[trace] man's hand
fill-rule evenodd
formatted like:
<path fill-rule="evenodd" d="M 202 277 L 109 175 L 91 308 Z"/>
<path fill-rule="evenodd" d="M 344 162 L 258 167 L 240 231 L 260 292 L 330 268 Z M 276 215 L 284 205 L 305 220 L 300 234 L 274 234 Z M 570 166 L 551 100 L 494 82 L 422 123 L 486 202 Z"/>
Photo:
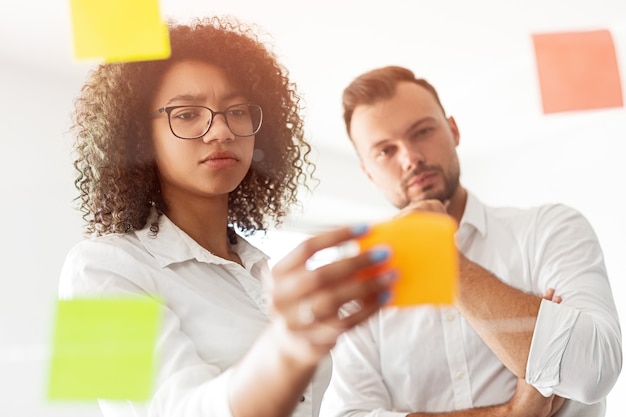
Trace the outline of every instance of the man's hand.
<path fill-rule="evenodd" d="M 549 288 L 543 296 L 543 298 L 549 301 L 555 302 L 555 303 L 559 304 L 563 301 L 562 300 L 561 296 L 556 295 L 555 291 L 553 288 Z"/>
<path fill-rule="evenodd" d="M 409 203 L 409 204 L 397 213 L 394 217 L 401 217 L 415 211 L 421 211 L 436 212 L 444 214 L 447 214 L 447 209 L 450 201 L 442 202 L 436 199 L 431 199 L 429 200 L 423 200 Z"/>
<path fill-rule="evenodd" d="M 553 416 L 557 413 L 564 403 L 564 398 L 555 395 L 545 398 L 532 386 L 526 383 L 525 380 L 520 378 L 518 381 L 515 393 L 511 399 L 506 405 L 509 410 L 507 414 L 511 416 L 528 417 L 549 417 Z"/>
<path fill-rule="evenodd" d="M 564 398 L 555 395 L 545 398 L 532 386 L 526 383 L 523 378 L 519 378 L 517 384 L 515 393 L 507 405 L 510 409 L 510 416 L 545 417 L 550 417 L 555 415 L 565 402 Z M 561 297 L 555 294 L 554 288 L 550 288 L 541 296 L 546 300 L 554 302 L 558 304 L 562 301 Z"/>
<path fill-rule="evenodd" d="M 508 402 L 497 405 L 440 413 L 424 413 L 418 412 L 409 414 L 405 417 L 553 417 L 561 408 L 564 403 L 564 399 L 554 395 L 548 398 L 544 397 L 532 386 L 526 383 L 522 378 L 518 379 L 516 390 L 513 396 Z"/>

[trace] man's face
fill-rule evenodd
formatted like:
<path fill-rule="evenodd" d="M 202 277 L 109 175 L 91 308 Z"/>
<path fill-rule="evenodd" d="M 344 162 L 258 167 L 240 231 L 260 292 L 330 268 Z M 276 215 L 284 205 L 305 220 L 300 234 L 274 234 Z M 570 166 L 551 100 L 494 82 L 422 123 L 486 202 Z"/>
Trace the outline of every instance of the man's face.
<path fill-rule="evenodd" d="M 459 187 L 459 177 L 460 171 L 456 148 L 459 143 L 459 134 L 454 120 L 446 117 L 433 95 L 421 86 L 408 82 L 402 82 L 397 85 L 395 94 L 392 98 L 379 101 L 371 105 L 358 105 L 353 114 L 350 126 L 351 137 L 361 160 L 361 167 L 370 179 L 380 188 L 391 203 L 401 209 L 413 202 L 430 199 L 437 199 L 443 202 L 449 200 Z"/>

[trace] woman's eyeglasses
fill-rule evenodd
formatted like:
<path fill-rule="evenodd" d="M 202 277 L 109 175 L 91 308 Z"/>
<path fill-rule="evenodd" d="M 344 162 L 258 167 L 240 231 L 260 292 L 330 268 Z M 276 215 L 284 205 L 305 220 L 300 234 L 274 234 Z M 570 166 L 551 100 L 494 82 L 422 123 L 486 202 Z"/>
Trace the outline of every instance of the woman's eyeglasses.
<path fill-rule="evenodd" d="M 261 127 L 263 115 L 261 107 L 252 103 L 242 103 L 230 106 L 223 111 L 215 111 L 205 106 L 195 105 L 167 106 L 156 110 L 153 114 L 167 113 L 170 129 L 175 136 L 182 139 L 196 139 L 202 137 L 208 132 L 216 115 L 220 115 L 224 116 L 226 124 L 232 133 L 236 136 L 251 136 L 257 133 Z"/>

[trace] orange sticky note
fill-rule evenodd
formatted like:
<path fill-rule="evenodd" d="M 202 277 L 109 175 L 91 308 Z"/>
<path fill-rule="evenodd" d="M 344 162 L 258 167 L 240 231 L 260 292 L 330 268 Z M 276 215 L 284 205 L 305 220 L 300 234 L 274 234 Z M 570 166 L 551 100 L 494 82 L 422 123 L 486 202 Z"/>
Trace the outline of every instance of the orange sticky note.
<path fill-rule="evenodd" d="M 170 50 L 169 35 L 166 24 L 162 21 L 157 0 L 70 0 L 74 38 L 75 57 L 80 58 L 103 58 L 108 62 L 133 61 L 159 59 L 170 57 Z"/>
<path fill-rule="evenodd" d="M 549 113 L 619 107 L 623 106 L 622 88 L 614 44 L 611 34 L 608 30 L 536 34 L 532 35 L 536 56 L 536 60 L 543 110 L 545 114 Z"/>
<path fill-rule="evenodd" d="M 357 240 L 362 251 L 381 245 L 391 246 L 392 255 L 384 265 L 375 268 L 390 267 L 398 271 L 399 276 L 393 285 L 389 306 L 410 306 L 422 304 L 452 304 L 456 289 L 458 276 L 458 255 L 454 240 L 454 236 L 457 226 L 453 219 L 444 214 L 427 212 L 415 212 L 399 218 L 373 225 L 368 233 Z"/>

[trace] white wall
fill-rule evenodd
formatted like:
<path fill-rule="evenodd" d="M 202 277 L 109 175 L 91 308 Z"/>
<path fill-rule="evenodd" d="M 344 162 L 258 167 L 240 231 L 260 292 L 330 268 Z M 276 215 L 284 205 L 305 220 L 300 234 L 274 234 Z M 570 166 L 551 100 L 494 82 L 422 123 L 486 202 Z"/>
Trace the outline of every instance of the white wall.
<path fill-rule="evenodd" d="M 309 135 L 315 147 L 321 183 L 313 195 L 306 197 L 305 210 L 287 223 L 287 230 L 310 231 L 348 222 L 382 219 L 393 211 L 360 172 L 341 123 L 339 101 L 340 91 L 354 75 L 371 68 L 389 64 L 407 65 L 430 80 L 438 87 L 446 109 L 457 119 L 463 140 L 459 149 L 464 184 L 488 203 L 525 206 L 555 201 L 564 202 L 581 210 L 595 227 L 606 254 L 606 261 L 622 323 L 626 322 L 626 267 L 622 239 L 626 227 L 621 204 L 622 182 L 626 177 L 623 161 L 626 135 L 626 113 L 625 108 L 545 116 L 541 114 L 530 36 L 533 31 L 611 28 L 617 45 L 623 83 L 626 79 L 626 3 L 622 0 L 555 0 L 546 5 L 544 1 L 459 0 L 389 1 L 352 0 L 324 1 L 296 6 L 291 0 L 233 1 L 217 6 L 201 0 L 162 0 L 164 15 L 183 17 L 215 12 L 233 14 L 259 23 L 272 34 L 272 42 L 305 96 Z M 95 404 L 49 404 L 45 399 L 47 355 L 58 275 L 67 249 L 81 238 L 80 215 L 73 207 L 74 192 L 70 152 L 70 139 L 66 133 L 73 100 L 90 65 L 72 60 L 69 14 L 67 3 L 39 0 L 2 6 L 0 17 L 0 217 L 4 226 L 0 235 L 0 259 L 3 265 L 0 282 L 0 409 L 8 416 L 98 416 Z M 615 417 L 626 405 L 626 378 L 623 374 L 609 398 L 609 417 Z M 286 246 L 277 245 L 278 234 L 271 233 L 265 245 L 271 254 L 281 255 L 302 236 L 297 234 L 285 236 Z"/>
<path fill-rule="evenodd" d="M 74 196 L 69 137 L 65 137 L 71 100 L 80 84 L 39 68 L 20 67 L 0 58 L 0 89 L 4 97 L 0 101 L 0 193 L 1 197 L 0 216 L 2 223 L 0 242 L 0 254 L 2 266 L 0 287 L 0 407 L 6 415 L 23 416 L 89 416 L 83 411 L 97 411 L 94 406 L 58 405 L 47 404 L 44 399 L 47 373 L 47 351 L 51 338 L 55 297 L 59 271 L 68 248 L 81 237 L 80 219 L 77 211 L 72 209 Z"/>

